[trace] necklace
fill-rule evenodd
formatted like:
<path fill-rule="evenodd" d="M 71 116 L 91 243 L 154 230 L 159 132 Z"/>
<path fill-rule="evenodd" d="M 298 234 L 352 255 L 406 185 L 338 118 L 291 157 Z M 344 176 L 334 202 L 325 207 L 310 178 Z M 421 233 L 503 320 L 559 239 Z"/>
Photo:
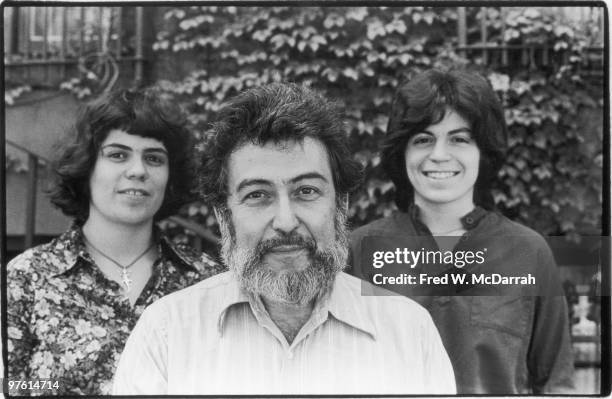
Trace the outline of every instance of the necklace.
<path fill-rule="evenodd" d="M 133 261 L 126 265 L 123 265 L 118 262 L 100 250 L 96 247 L 84 236 L 84 239 L 87 245 L 88 245 L 103 257 L 108 260 L 121 269 L 120 274 L 122 283 L 125 284 L 126 292 L 130 292 L 131 285 L 133 281 L 130 276 L 129 269 L 132 266 L 146 254 L 148 253 L 150 249 L 154 246 L 154 243 L 147 247 L 144 252 L 137 256 Z"/>
<path fill-rule="evenodd" d="M 441 236 L 443 236 L 454 232 L 459 231 L 463 229 L 463 227 L 459 227 L 448 231 L 440 232 L 435 232 L 431 231 L 432 235 Z"/>

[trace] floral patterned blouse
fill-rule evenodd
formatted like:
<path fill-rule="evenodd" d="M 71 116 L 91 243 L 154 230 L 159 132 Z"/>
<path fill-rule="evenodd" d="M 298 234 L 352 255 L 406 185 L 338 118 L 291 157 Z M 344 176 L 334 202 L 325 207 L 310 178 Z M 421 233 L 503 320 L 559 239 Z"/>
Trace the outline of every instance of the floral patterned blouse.
<path fill-rule="evenodd" d="M 145 307 L 161 297 L 223 271 L 222 267 L 205 254 L 197 255 L 187 247 L 175 245 L 166 237 L 159 233 L 158 252 L 160 256 L 153 266 L 153 274 L 133 307 L 123 295 L 119 284 L 105 277 L 93 261 L 84 244 L 81 228 L 75 224 L 66 232 L 49 243 L 27 250 L 7 265 L 7 285 L 8 375 L 10 380 L 59 380 L 59 389 L 39 393 L 60 395 L 73 394 L 96 395 L 110 394 L 113 374 L 127 338 Z"/>

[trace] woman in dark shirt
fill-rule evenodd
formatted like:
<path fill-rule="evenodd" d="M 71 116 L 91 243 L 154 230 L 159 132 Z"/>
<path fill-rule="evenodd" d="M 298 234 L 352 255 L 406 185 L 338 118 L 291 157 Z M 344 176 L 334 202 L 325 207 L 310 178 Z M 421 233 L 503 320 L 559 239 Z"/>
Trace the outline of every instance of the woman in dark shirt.
<path fill-rule="evenodd" d="M 113 373 L 127 337 L 145 307 L 160 297 L 190 285 L 220 271 L 221 267 L 205 254 L 197 254 L 183 246 L 176 246 L 156 228 L 154 222 L 172 214 L 192 199 L 196 179 L 192 138 L 185 126 L 185 116 L 153 89 L 115 91 L 89 104 L 81 110 L 73 131 L 58 148 L 59 153 L 54 168 L 58 180 L 51 194 L 51 201 L 75 221 L 69 230 L 49 243 L 27 250 L 9 263 L 7 277 L 8 376 L 10 380 L 35 381 L 48 380 L 38 394 L 110 394 Z M 35 393 L 26 389 L 21 394 Z"/>
<path fill-rule="evenodd" d="M 351 242 L 351 259 L 353 273 L 372 282 L 381 281 L 380 275 L 404 272 L 435 277 L 464 276 L 447 284 L 443 280 L 414 280 L 416 284 L 395 284 L 387 287 L 414 298 L 429 310 L 438 328 L 454 368 L 459 394 L 501 394 L 562 393 L 571 388 L 573 368 L 567 309 L 552 253 L 543 237 L 526 227 L 516 223 L 495 212 L 490 187 L 502 165 L 507 142 L 507 130 L 501 105 L 490 85 L 483 77 L 471 72 L 430 70 L 416 76 L 397 90 L 382 151 L 382 164 L 396 186 L 395 201 L 400 211 L 353 231 Z M 383 246 L 403 248 L 418 252 L 445 255 L 412 267 L 396 265 L 372 270 L 372 254 Z M 518 277 L 508 284 L 496 284 L 494 277 Z"/>

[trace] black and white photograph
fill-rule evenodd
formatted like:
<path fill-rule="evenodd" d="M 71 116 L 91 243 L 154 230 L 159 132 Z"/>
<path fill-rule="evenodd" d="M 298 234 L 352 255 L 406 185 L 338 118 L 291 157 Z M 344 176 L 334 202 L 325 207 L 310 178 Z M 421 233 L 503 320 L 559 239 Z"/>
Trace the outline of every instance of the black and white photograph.
<path fill-rule="evenodd" d="M 4 83 L 1 266 L 2 393 L 11 396 L 185 396 L 400 397 L 415 396 L 610 395 L 610 121 L 608 8 L 603 1 L 547 2 L 274 1 L 270 2 L 9 2 L 3 2 Z"/>

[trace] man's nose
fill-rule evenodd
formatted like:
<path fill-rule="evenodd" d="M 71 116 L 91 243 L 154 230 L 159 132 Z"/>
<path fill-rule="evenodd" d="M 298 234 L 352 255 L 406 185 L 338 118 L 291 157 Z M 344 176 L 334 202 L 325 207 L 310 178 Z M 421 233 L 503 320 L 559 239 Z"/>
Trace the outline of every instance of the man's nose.
<path fill-rule="evenodd" d="M 132 157 L 127 166 L 126 172 L 126 176 L 130 179 L 138 179 L 143 180 L 148 177 L 148 171 L 146 166 L 143 161 L 140 157 Z"/>
<path fill-rule="evenodd" d="M 288 234 L 294 231 L 299 226 L 299 222 L 292 203 L 289 197 L 285 195 L 281 195 L 277 202 L 272 226 L 275 231 Z"/>

